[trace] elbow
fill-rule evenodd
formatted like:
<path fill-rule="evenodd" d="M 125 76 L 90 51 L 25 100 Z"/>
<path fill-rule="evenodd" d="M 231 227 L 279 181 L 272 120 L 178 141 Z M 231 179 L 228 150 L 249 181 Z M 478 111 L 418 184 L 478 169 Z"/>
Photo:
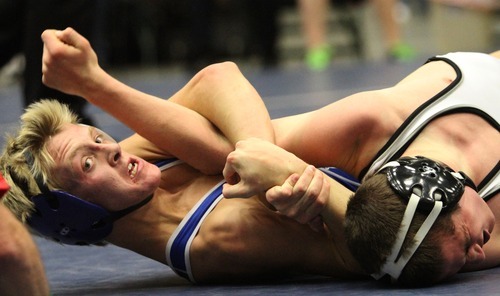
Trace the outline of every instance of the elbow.
<path fill-rule="evenodd" d="M 209 65 L 202 69 L 199 73 L 205 76 L 214 76 L 224 74 L 228 72 L 232 72 L 237 71 L 239 72 L 239 69 L 236 63 L 230 61 L 226 61 L 224 62 L 216 63 Z"/>
<path fill-rule="evenodd" d="M 23 242 L 18 242 L 21 244 L 17 244 L 15 238 L 13 239 L 1 240 L 0 247 L 0 265 L 3 266 L 18 265 L 22 265 L 26 263 L 26 260 L 28 260 L 25 246 L 24 246 Z"/>
<path fill-rule="evenodd" d="M 204 68 L 197 73 L 194 78 L 197 83 L 206 83 L 212 87 L 218 83 L 224 83 L 236 74 L 240 74 L 241 73 L 238 67 L 234 62 L 227 61 L 219 63 L 212 64 Z"/>
<path fill-rule="evenodd" d="M 38 255 L 38 251 L 35 244 L 31 236 L 21 223 L 12 216 L 10 212 L 4 212 L 1 214 L 9 214 L 1 216 L 3 220 L 0 224 L 0 266 L 4 266 L 3 263 L 20 263 L 26 262 Z M 4 209 L 0 210 L 0 211 L 4 211 Z"/>

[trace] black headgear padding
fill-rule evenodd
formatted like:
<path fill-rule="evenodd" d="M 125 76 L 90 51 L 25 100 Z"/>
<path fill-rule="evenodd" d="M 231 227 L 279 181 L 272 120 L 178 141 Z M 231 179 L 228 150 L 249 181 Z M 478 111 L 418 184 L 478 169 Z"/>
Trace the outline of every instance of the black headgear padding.
<path fill-rule="evenodd" d="M 420 156 L 415 157 L 404 157 L 397 160 L 399 166 L 389 167 L 386 172 L 388 180 L 393 190 L 397 192 L 399 196 L 407 200 L 411 197 L 412 193 L 416 193 L 420 197 L 420 201 L 418 205 L 419 210 L 429 211 L 433 208 L 435 201 L 443 201 L 443 211 L 452 207 L 460 201 L 465 189 L 465 181 L 469 178 L 460 172 L 461 177 L 457 177 L 452 169 L 444 165 L 427 158 Z"/>

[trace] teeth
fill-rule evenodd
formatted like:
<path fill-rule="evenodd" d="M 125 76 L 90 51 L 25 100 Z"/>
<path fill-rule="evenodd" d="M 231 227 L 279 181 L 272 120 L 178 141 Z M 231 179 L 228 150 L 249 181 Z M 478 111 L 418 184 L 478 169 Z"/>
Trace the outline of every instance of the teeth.
<path fill-rule="evenodd" d="M 135 177 L 135 176 L 137 172 L 137 163 L 129 163 L 128 168 L 129 175 L 131 178 Z"/>

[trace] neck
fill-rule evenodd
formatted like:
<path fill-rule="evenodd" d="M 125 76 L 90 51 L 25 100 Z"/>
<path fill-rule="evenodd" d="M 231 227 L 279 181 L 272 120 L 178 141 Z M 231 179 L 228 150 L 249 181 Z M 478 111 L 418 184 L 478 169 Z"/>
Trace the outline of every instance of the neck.
<path fill-rule="evenodd" d="M 112 244 L 135 252 L 152 259 L 166 264 L 165 257 L 165 249 L 166 243 L 165 239 L 168 233 L 162 231 L 162 220 L 155 205 L 158 201 L 155 195 L 152 200 L 136 210 L 114 222 L 113 232 L 107 237 L 107 241 Z"/>
<path fill-rule="evenodd" d="M 353 193 L 345 187 L 334 180 L 330 180 L 330 190 L 329 199 L 325 208 L 321 214 L 323 221 L 327 226 L 332 236 L 332 239 L 337 250 L 338 254 L 342 254 L 339 258 L 347 269 L 352 271 L 361 273 L 362 269 L 351 254 L 347 246 L 344 234 L 343 225 L 348 202 Z"/>

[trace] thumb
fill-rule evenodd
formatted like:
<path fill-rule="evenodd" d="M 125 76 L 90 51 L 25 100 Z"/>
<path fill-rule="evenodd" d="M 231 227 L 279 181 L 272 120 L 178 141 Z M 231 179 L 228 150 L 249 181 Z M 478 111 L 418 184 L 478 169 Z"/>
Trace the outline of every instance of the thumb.
<path fill-rule="evenodd" d="M 58 36 L 58 32 L 60 32 L 61 31 L 51 29 L 47 29 L 42 32 L 41 36 L 42 42 L 43 40 L 44 45 L 51 44 L 58 41 L 60 39 Z"/>
<path fill-rule="evenodd" d="M 249 192 L 248 186 L 246 186 L 241 182 L 238 183 L 234 185 L 232 185 L 227 183 L 223 185 L 223 189 L 222 192 L 225 198 L 243 198 L 251 196 L 252 194 L 253 193 Z"/>
<path fill-rule="evenodd" d="M 240 178 L 238 174 L 234 168 L 230 163 L 226 162 L 226 163 L 223 169 L 223 175 L 227 183 L 232 184 L 232 185 L 237 183 L 240 182 Z"/>

